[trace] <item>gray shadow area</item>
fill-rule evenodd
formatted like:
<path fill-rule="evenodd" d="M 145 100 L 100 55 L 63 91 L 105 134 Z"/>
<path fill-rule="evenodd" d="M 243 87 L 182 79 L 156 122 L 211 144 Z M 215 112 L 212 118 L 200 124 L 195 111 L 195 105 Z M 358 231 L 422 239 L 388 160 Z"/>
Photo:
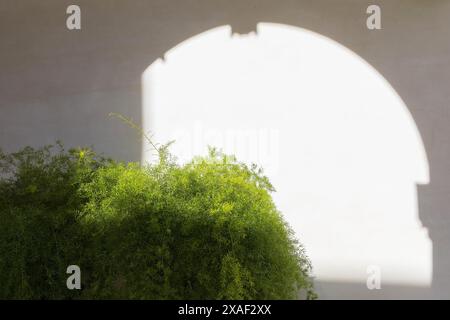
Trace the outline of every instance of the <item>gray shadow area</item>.
<path fill-rule="evenodd" d="M 329 282 L 315 281 L 315 288 L 318 293 L 320 299 L 325 300 L 341 299 L 342 300 L 394 300 L 403 299 L 420 300 L 424 299 L 428 300 L 433 298 L 432 292 L 431 288 L 390 284 L 385 284 L 381 285 L 380 289 L 375 289 L 369 290 L 365 283 L 335 282 Z"/>
<path fill-rule="evenodd" d="M 388 292 L 404 298 L 450 298 L 450 167 L 447 162 L 450 157 L 450 58 L 450 2 L 443 0 L 427 1 L 417 0 L 377 1 L 382 10 L 382 30 L 370 31 L 366 28 L 366 8 L 372 1 L 346 0 L 280 0 L 192 0 L 188 1 L 168 0 L 118 0 L 76 1 L 82 11 L 82 31 L 70 31 L 65 28 L 66 8 L 74 1 L 58 0 L 4 0 L 0 6 L 0 146 L 9 152 L 27 145 L 38 146 L 60 139 L 68 146 L 93 146 L 99 152 L 125 161 L 139 161 L 141 157 L 141 142 L 132 130 L 118 120 L 108 118 L 108 112 L 118 112 L 141 124 L 141 73 L 156 59 L 164 56 L 165 52 L 186 39 L 215 27 L 230 24 L 234 32 L 245 33 L 255 29 L 258 22 L 282 23 L 307 29 L 331 38 L 358 54 L 382 74 L 398 93 L 410 110 L 424 141 L 430 167 L 430 185 L 418 186 L 418 203 L 421 221 L 428 230 L 433 243 L 433 287 L 428 290 L 400 287 L 380 291 L 380 296 Z M 362 291 L 353 284 L 327 284 L 330 291 L 323 298 L 358 298 Z"/>

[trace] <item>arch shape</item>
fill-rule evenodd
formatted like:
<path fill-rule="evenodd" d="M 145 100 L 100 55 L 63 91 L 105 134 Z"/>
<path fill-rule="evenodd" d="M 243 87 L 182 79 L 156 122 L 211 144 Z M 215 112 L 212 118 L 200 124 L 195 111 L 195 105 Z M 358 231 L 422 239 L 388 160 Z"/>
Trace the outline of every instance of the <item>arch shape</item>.
<path fill-rule="evenodd" d="M 257 32 L 246 35 L 233 35 L 230 26 L 221 26 L 195 36 L 177 45 L 146 69 L 142 77 L 143 99 L 142 121 L 144 130 L 151 131 L 158 142 L 177 141 L 172 150 L 182 162 L 206 151 L 207 145 L 214 145 L 246 162 L 256 163 L 263 167 L 277 190 L 273 198 L 311 257 L 318 282 L 348 282 L 366 288 L 368 274 L 374 267 L 380 269 L 384 284 L 426 287 L 430 285 L 432 270 L 431 243 L 419 220 L 416 185 L 429 183 L 429 167 L 421 136 L 406 105 L 383 76 L 358 55 L 331 39 L 302 28 L 272 23 L 258 23 Z M 143 161 L 151 161 L 151 154 L 143 147 Z"/>

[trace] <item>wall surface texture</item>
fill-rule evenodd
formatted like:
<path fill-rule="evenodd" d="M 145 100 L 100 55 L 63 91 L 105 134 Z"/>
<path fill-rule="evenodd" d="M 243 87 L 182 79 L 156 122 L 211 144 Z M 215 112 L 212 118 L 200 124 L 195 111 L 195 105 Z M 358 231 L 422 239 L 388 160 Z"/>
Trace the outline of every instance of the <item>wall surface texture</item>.
<path fill-rule="evenodd" d="M 80 0 L 76 1 L 56 0 L 4 0 L 0 5 L 0 148 L 11 152 L 27 145 L 42 146 L 60 139 L 68 146 L 94 146 L 96 150 L 122 160 L 140 161 L 143 156 L 141 142 L 133 131 L 119 121 L 108 117 L 109 112 L 120 112 L 142 125 L 142 73 L 156 60 L 164 57 L 167 51 L 189 38 L 216 27 L 230 25 L 233 32 L 244 34 L 256 30 L 256 25 L 261 22 L 276 23 L 300 27 L 328 37 L 357 54 L 380 73 L 387 80 L 409 109 L 423 141 L 429 165 L 429 184 L 417 185 L 417 203 L 420 221 L 427 230 L 432 244 L 432 282 L 430 287 L 418 287 L 405 285 L 386 285 L 380 290 L 368 290 L 365 284 L 343 281 L 317 281 L 316 286 L 322 298 L 450 298 L 450 89 L 450 0 L 376 0 L 382 11 L 382 29 L 370 31 L 366 26 L 366 9 L 373 2 L 362 0 L 284 0 L 278 1 L 270 0 L 127 0 Z M 66 9 L 71 3 L 81 6 L 82 30 L 70 31 L 66 28 Z"/>

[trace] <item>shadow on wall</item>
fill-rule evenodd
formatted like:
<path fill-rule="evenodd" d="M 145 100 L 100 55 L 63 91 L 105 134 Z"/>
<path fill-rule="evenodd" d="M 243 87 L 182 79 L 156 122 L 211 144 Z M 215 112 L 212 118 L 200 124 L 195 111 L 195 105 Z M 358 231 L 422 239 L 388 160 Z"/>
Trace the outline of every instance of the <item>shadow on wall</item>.
<path fill-rule="evenodd" d="M 82 31 L 70 32 L 65 27 L 65 14 L 69 1 L 53 0 L 33 2 L 21 2 L 10 0 L 2 2 L 0 25 L 0 67 L 2 71 L 0 75 L 0 145 L 6 149 L 16 149 L 26 145 L 42 145 L 60 138 L 69 145 L 94 145 L 97 150 L 124 160 L 140 160 L 141 146 L 130 129 L 117 121 L 107 119 L 108 112 L 119 112 L 141 123 L 141 73 L 152 63 L 178 44 L 193 36 L 222 25 L 230 25 L 237 34 L 254 31 L 258 21 L 267 21 L 296 26 L 314 31 L 338 42 L 362 57 L 386 78 L 408 107 L 416 123 L 424 143 L 430 166 L 430 185 L 419 186 L 417 200 L 410 199 L 408 203 L 418 202 L 420 220 L 428 230 L 433 243 L 433 266 L 432 297 L 450 298 L 450 196 L 450 171 L 447 166 L 450 155 L 450 122 L 448 86 L 450 79 L 448 57 L 450 42 L 442 40 L 450 38 L 450 2 L 444 1 L 400 0 L 396 1 L 382 0 L 376 1 L 382 8 L 382 30 L 370 31 L 365 28 L 366 9 L 370 2 L 349 0 L 295 0 L 220 0 L 216 1 L 202 0 L 185 1 L 167 0 L 142 1 L 138 0 L 76 1 L 82 9 Z M 260 133 L 276 139 L 276 132 L 269 131 Z M 315 122 L 324 125 L 331 117 Z M 410 198 L 415 194 L 415 190 L 409 192 Z"/>
<path fill-rule="evenodd" d="M 338 282 L 327 282 L 315 281 L 315 287 L 320 295 L 319 299 L 326 300 L 337 299 L 348 300 L 352 300 L 356 299 L 361 300 L 376 300 L 399 299 L 432 299 L 432 295 L 431 288 L 404 284 L 402 285 L 386 284 L 382 284 L 379 290 L 367 290 L 367 287 L 361 285 L 361 283 L 353 283 L 348 281 Z"/>
<path fill-rule="evenodd" d="M 263 167 L 277 190 L 274 196 L 277 205 L 304 244 L 313 263 L 319 294 L 340 299 L 326 283 L 332 281 L 355 283 L 347 297 L 357 293 L 356 287 L 366 291 L 367 272 L 373 269 L 378 273 L 384 286 L 381 296 L 403 298 L 406 291 L 392 292 L 401 286 L 424 288 L 430 287 L 432 274 L 431 242 L 418 217 L 416 183 L 428 183 L 428 163 L 419 133 L 407 108 L 392 88 L 374 69 L 352 52 L 327 38 L 303 29 L 282 25 L 259 23 L 256 33 L 232 36 L 230 26 L 219 27 L 189 39 L 169 51 L 143 73 L 143 128 L 155 134 L 155 139 L 163 143 L 175 140 L 172 150 L 182 163 L 196 155 L 206 154 L 208 145 L 216 146 L 250 164 L 255 163 Z M 152 161 L 153 152 L 143 152 L 143 161 Z"/>

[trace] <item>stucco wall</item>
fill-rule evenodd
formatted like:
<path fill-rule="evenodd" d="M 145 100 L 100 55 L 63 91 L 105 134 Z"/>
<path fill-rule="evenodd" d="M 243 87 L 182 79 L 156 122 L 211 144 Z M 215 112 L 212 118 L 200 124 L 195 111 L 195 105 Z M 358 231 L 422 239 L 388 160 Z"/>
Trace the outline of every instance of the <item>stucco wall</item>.
<path fill-rule="evenodd" d="M 60 139 L 70 146 L 93 145 L 96 150 L 123 160 L 141 160 L 141 144 L 132 131 L 121 123 L 108 118 L 108 112 L 118 112 L 131 116 L 136 122 L 141 123 L 141 74 L 150 64 L 171 48 L 190 37 L 212 28 L 229 24 L 237 32 L 247 32 L 254 29 L 257 22 L 274 22 L 297 26 L 317 32 L 337 41 L 362 57 L 385 77 L 405 102 L 413 116 L 424 142 L 430 168 L 430 184 L 418 187 L 418 200 L 420 219 L 429 232 L 433 245 L 433 283 L 430 289 L 401 287 L 372 290 L 350 283 L 316 283 L 322 298 L 389 298 L 393 297 L 416 298 L 450 298 L 450 168 L 448 164 L 450 153 L 450 92 L 448 88 L 450 77 L 450 2 L 445 0 L 358 1 L 354 0 L 279 1 L 257 0 L 196 0 L 182 1 L 174 0 L 130 1 L 108 0 L 83 1 L 47 0 L 4 0 L 0 6 L 0 146 L 6 150 L 14 150 L 27 145 L 39 146 Z M 82 9 L 82 31 L 69 31 L 66 27 L 66 7 L 74 2 Z M 374 2 L 382 8 L 382 30 L 370 31 L 366 28 L 366 7 Z"/>

